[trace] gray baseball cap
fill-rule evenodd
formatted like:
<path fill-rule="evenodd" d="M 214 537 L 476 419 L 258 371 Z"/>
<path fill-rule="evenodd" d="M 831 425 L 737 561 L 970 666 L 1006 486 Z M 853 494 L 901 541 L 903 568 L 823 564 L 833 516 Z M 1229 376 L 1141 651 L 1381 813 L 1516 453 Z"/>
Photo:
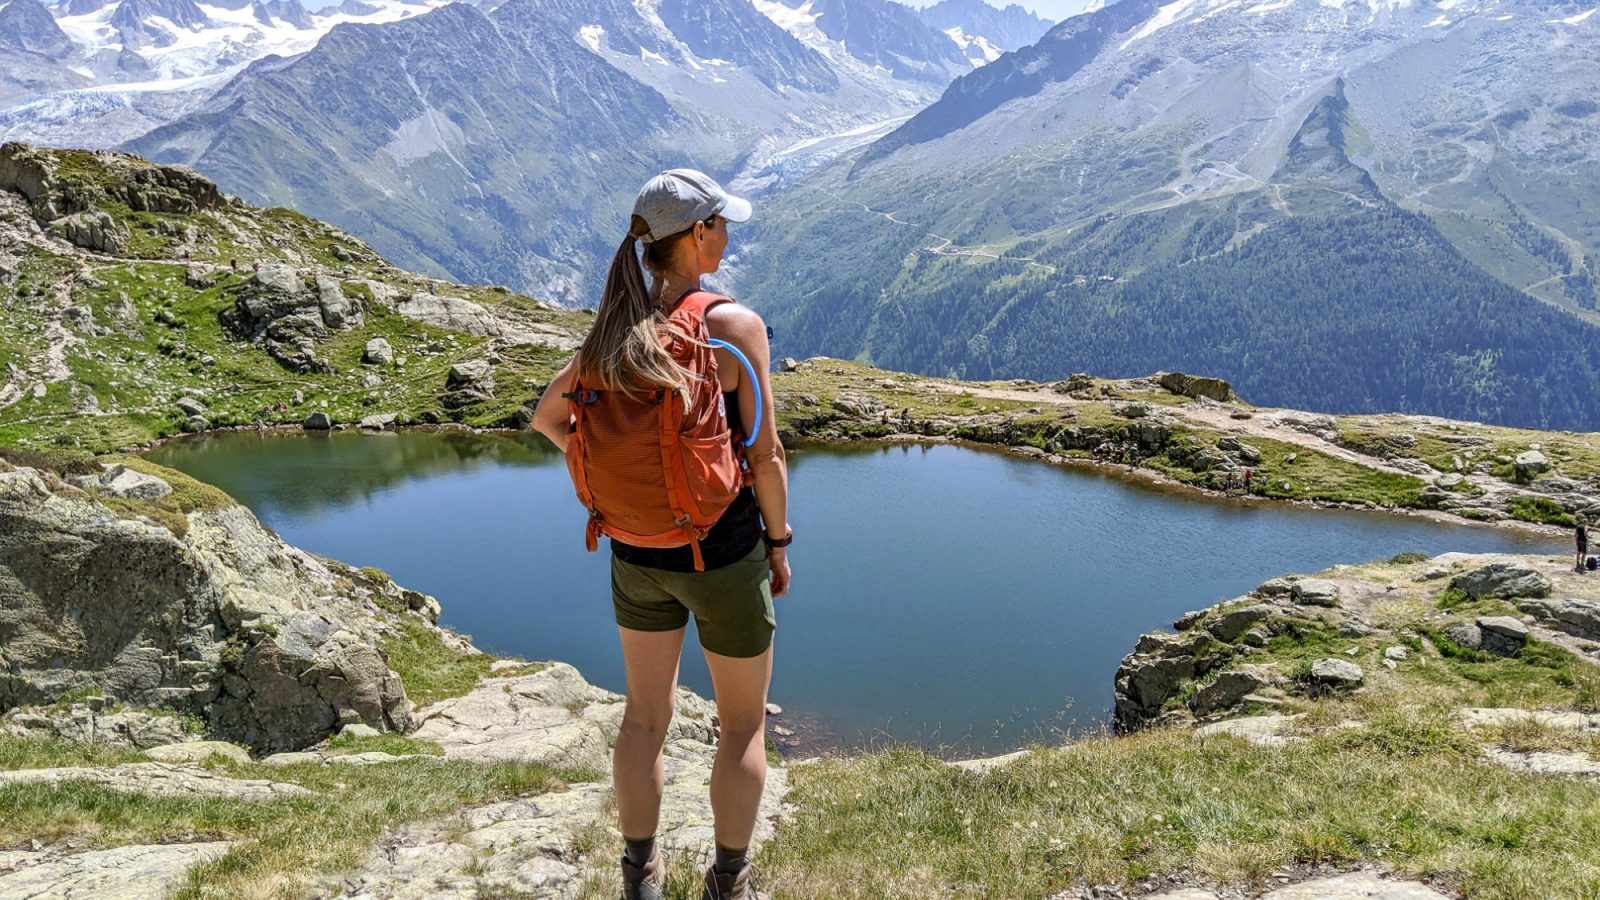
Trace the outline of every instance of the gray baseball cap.
<path fill-rule="evenodd" d="M 692 169 L 673 169 L 656 176 L 646 183 L 636 199 L 633 214 L 642 218 L 650 230 L 639 238 L 646 243 L 687 230 L 696 222 L 720 215 L 730 222 L 741 223 L 748 221 L 754 211 L 748 200 L 729 194 L 710 176 Z"/>

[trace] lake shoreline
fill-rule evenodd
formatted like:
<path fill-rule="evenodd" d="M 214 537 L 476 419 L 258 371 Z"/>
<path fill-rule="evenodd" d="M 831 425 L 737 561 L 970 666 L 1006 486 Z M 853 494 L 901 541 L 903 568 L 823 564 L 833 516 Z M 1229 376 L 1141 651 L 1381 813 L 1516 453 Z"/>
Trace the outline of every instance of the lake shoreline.
<path fill-rule="evenodd" d="M 1225 494 L 1183 481 L 1147 466 L 1057 454 L 1027 445 L 1001 444 L 937 435 L 896 433 L 872 438 L 837 438 L 801 436 L 787 451 L 803 451 L 807 445 L 830 447 L 921 446 L 945 445 L 1021 457 L 1062 469 L 1090 471 L 1223 503 L 1266 504 L 1313 509 L 1364 511 L 1401 515 L 1444 524 L 1463 525 L 1513 531 L 1545 537 L 1558 537 L 1570 533 L 1565 527 L 1516 520 L 1484 521 L 1454 515 L 1438 510 L 1380 506 L 1376 504 L 1326 501 L 1311 499 L 1284 499 L 1247 494 Z M 217 435 L 253 433 L 276 436 L 359 433 L 377 437 L 387 433 L 456 434 L 509 437 L 528 433 L 531 429 L 478 427 L 455 423 L 430 423 L 394 426 L 381 430 L 363 429 L 356 425 L 338 424 L 324 430 L 307 428 L 297 424 L 221 427 L 169 436 L 113 451 L 122 454 L 144 454 L 168 445 Z"/>

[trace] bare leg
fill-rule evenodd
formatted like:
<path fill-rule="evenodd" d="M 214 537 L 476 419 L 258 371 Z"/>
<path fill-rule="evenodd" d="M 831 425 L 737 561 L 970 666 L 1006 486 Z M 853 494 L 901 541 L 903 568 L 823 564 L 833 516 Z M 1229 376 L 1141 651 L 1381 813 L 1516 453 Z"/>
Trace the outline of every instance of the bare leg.
<path fill-rule="evenodd" d="M 772 650 L 770 646 L 762 655 L 751 658 L 733 658 L 705 652 L 715 690 L 720 726 L 720 737 L 711 780 L 711 795 L 717 844 L 735 850 L 748 848 L 753 834 L 766 773 L 765 724 L 765 707 L 772 668 Z"/>
<path fill-rule="evenodd" d="M 626 669 L 627 701 L 613 756 L 613 784 L 623 837 L 642 840 L 657 834 L 664 778 L 661 750 L 674 711 L 678 666 L 685 629 L 652 633 L 619 627 Z"/>

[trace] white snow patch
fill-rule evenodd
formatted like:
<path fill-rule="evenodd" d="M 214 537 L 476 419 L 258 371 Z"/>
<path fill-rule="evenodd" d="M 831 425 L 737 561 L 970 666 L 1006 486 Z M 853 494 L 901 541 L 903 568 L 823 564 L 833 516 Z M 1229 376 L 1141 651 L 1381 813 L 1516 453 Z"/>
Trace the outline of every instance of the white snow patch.
<path fill-rule="evenodd" d="M 1583 13 L 1564 19 L 1549 20 L 1549 24 L 1579 25 L 1593 16 L 1598 12 L 1600 12 L 1600 8 L 1589 10 Z"/>
<path fill-rule="evenodd" d="M 593 52 L 599 53 L 605 31 L 601 25 L 587 25 L 580 28 L 579 35 L 581 41 Z"/>
<path fill-rule="evenodd" d="M 962 27 L 958 25 L 943 31 L 965 53 L 975 46 L 981 56 L 973 56 L 968 52 L 969 57 L 975 66 L 980 66 L 999 59 L 1004 52 L 982 36 L 968 36 Z"/>
<path fill-rule="evenodd" d="M 430 107 L 420 115 L 402 123 L 389 143 L 382 149 L 403 166 L 425 158 L 435 153 L 442 153 L 461 166 L 457 153 L 467 144 L 463 130 L 441 112 Z"/>
<path fill-rule="evenodd" d="M 1451 25 L 1452 21 L 1442 14 L 1423 27 L 1430 28 L 1447 27 Z"/>

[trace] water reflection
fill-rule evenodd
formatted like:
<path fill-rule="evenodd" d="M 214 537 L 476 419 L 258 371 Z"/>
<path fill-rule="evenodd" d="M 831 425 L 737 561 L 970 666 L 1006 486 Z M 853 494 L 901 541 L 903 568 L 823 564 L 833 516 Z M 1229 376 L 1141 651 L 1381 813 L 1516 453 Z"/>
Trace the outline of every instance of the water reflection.
<path fill-rule="evenodd" d="M 1030 740 L 1105 721 L 1113 670 L 1141 632 L 1167 626 L 1178 614 L 1243 592 L 1268 577 L 1387 557 L 1401 551 L 1565 551 L 1564 544 L 1515 532 L 1440 523 L 1416 517 L 1215 500 L 1197 494 L 1156 488 L 1102 471 L 1065 470 L 1012 456 L 951 446 L 798 447 L 791 457 L 794 589 L 779 602 L 774 698 L 816 747 L 906 741 L 956 754 L 1004 751 Z M 624 683 L 609 595 L 608 554 L 583 552 L 583 516 L 558 455 L 542 438 L 409 433 L 382 435 L 263 436 L 237 434 L 169 445 L 152 456 L 233 493 L 294 545 L 358 565 L 375 565 L 443 601 L 444 621 L 490 652 L 572 662 L 594 683 L 616 690 Z M 709 694 L 709 677 L 691 636 L 681 672 L 685 685 Z"/>

